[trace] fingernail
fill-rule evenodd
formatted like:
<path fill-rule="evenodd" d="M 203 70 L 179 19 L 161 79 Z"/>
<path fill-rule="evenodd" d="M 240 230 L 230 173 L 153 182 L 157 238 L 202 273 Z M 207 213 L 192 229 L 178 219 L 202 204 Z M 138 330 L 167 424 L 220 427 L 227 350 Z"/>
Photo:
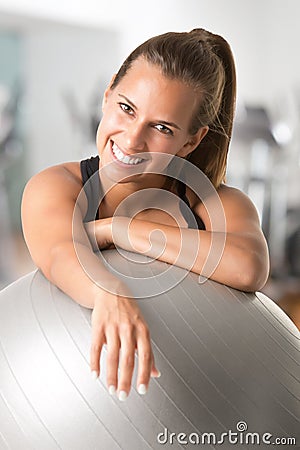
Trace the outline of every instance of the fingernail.
<path fill-rule="evenodd" d="M 118 397 L 120 401 L 125 401 L 127 399 L 127 395 L 126 391 L 123 391 L 123 390 L 119 392 L 119 396 Z"/>
<path fill-rule="evenodd" d="M 147 391 L 147 388 L 145 384 L 140 384 L 138 387 L 138 393 L 141 395 L 145 395 Z"/>
<path fill-rule="evenodd" d="M 91 376 L 93 380 L 97 380 L 98 378 L 98 372 L 94 370 L 91 372 Z"/>
<path fill-rule="evenodd" d="M 161 377 L 161 373 L 158 369 L 157 371 L 157 375 L 151 375 L 152 378 L 160 378 Z"/>
<path fill-rule="evenodd" d="M 116 391 L 116 387 L 114 385 L 110 385 L 108 389 L 110 395 L 111 395 L 115 394 Z"/>

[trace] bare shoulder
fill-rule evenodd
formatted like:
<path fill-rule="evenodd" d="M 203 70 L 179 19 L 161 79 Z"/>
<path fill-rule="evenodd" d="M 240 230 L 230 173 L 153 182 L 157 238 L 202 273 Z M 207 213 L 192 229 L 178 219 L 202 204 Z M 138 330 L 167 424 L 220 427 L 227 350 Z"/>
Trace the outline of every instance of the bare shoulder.
<path fill-rule="evenodd" d="M 211 198 L 207 198 L 204 203 L 200 201 L 194 205 L 194 211 L 200 216 L 208 230 L 210 226 L 209 214 L 208 210 L 217 202 L 221 202 L 222 207 L 225 215 L 227 225 L 227 229 L 232 231 L 240 229 L 256 228 L 260 228 L 259 218 L 256 207 L 248 196 L 240 190 L 236 188 L 223 184 L 217 190 L 217 196 L 212 196 Z"/>
<path fill-rule="evenodd" d="M 23 193 L 21 212 L 24 236 L 32 257 L 36 265 L 41 268 L 46 276 L 50 277 L 50 270 L 52 254 L 53 249 L 60 248 L 61 243 L 72 243 L 75 236 L 77 240 L 88 246 L 90 245 L 82 227 L 82 222 L 86 209 L 86 201 L 81 201 L 82 183 L 80 173 L 80 164 L 76 162 L 53 166 L 46 169 L 32 177 L 27 184 Z M 74 236 L 74 224 L 78 224 L 77 231 Z"/>
<path fill-rule="evenodd" d="M 21 212 L 23 225 L 31 224 L 33 220 L 37 223 L 45 223 L 49 225 L 50 221 L 73 216 L 75 204 L 82 215 L 86 212 L 87 204 L 85 195 L 81 195 L 83 186 L 80 171 L 80 162 L 69 162 L 50 167 L 38 173 L 31 178 L 25 187 L 22 200 Z"/>
<path fill-rule="evenodd" d="M 60 198 L 67 197 L 76 199 L 82 187 L 82 181 L 80 171 L 80 162 L 67 162 L 69 163 L 64 163 L 47 168 L 33 176 L 27 184 L 24 193 L 25 196 L 29 191 L 32 197 L 35 193 L 39 196 L 48 192 L 55 196 L 56 193 L 60 192 Z"/>
<path fill-rule="evenodd" d="M 221 200 L 223 205 L 227 208 L 235 210 L 236 209 L 240 209 L 244 210 L 245 209 L 251 211 L 256 214 L 256 208 L 253 203 L 251 199 L 243 192 L 240 189 L 223 184 L 218 188 L 217 192 Z"/>

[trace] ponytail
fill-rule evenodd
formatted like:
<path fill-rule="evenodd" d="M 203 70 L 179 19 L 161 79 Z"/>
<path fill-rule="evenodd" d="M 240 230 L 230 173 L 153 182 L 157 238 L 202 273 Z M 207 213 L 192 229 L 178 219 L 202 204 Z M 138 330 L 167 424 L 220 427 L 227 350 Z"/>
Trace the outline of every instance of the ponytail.
<path fill-rule="evenodd" d="M 203 171 L 217 189 L 221 183 L 225 181 L 228 150 L 232 134 L 233 120 L 235 111 L 236 97 L 236 74 L 234 60 L 230 46 L 225 39 L 218 35 L 213 34 L 202 29 L 196 29 L 190 32 L 205 39 L 206 45 L 210 46 L 211 50 L 221 62 L 224 72 L 224 80 L 219 107 L 211 124 L 209 124 L 209 131 L 195 150 L 189 155 L 187 159 Z"/>

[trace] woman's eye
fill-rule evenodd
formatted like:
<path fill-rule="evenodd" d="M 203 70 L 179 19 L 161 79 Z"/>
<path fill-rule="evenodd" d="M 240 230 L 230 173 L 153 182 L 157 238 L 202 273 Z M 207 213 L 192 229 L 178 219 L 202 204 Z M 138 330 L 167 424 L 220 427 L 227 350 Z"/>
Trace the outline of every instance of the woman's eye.
<path fill-rule="evenodd" d="M 158 125 L 155 125 L 155 128 L 159 131 L 164 134 L 173 135 L 173 131 L 169 128 L 164 125 L 160 124 L 156 124 Z"/>
<path fill-rule="evenodd" d="M 122 103 L 120 101 L 119 105 L 122 110 L 127 113 L 132 114 L 133 114 L 133 110 L 132 109 L 128 104 Z"/>

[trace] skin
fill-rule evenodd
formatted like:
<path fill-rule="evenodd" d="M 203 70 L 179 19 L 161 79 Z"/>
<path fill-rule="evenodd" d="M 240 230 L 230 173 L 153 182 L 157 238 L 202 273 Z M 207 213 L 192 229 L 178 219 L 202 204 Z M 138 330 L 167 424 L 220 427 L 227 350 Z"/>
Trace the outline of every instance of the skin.
<path fill-rule="evenodd" d="M 110 185 L 121 175 L 127 177 L 112 187 L 105 197 L 100 209 L 100 220 L 83 225 L 87 204 L 85 196 L 81 194 L 82 184 L 79 162 L 67 163 L 49 168 L 33 177 L 25 188 L 22 205 L 22 216 L 24 235 L 34 261 L 48 279 L 81 305 L 92 309 L 91 370 L 100 374 L 99 358 L 104 344 L 107 348 L 107 385 L 116 387 L 120 400 L 130 393 L 135 351 L 138 355 L 138 367 L 137 386 L 144 385 L 147 390 L 150 378 L 159 376 L 152 353 L 149 329 L 136 303 L 126 286 L 109 274 L 93 251 L 92 240 L 101 249 L 116 245 L 127 250 L 132 250 L 190 269 L 199 274 L 209 275 L 212 279 L 245 291 L 259 290 L 266 282 L 269 268 L 268 251 L 255 208 L 247 196 L 235 189 L 222 185 L 218 191 L 226 219 L 226 245 L 218 266 L 212 274 L 205 274 L 204 263 L 209 251 L 212 235 L 220 237 L 224 230 L 213 229 L 207 210 L 188 188 L 187 195 L 194 211 L 201 217 L 206 227 L 205 231 L 187 229 L 178 208 L 174 203 L 174 217 L 161 210 L 148 208 L 131 218 L 114 214 L 119 204 L 131 194 L 148 187 L 166 188 L 166 179 L 162 175 L 149 173 L 161 169 L 159 155 L 163 153 L 185 157 L 196 147 L 208 131 L 208 127 L 203 127 L 194 135 L 189 134 L 189 125 L 199 99 L 192 89 L 177 80 L 170 80 L 163 76 L 158 68 L 139 58 L 115 88 L 108 87 L 103 98 L 103 116 L 97 134 L 97 145 L 101 161 L 101 182 Z M 133 174 L 123 165 L 116 163 L 110 164 L 114 159 L 111 148 L 115 144 L 126 154 L 149 156 L 143 174 Z M 194 246 L 195 239 L 202 241 L 192 266 L 184 251 Z M 150 234 L 159 228 L 165 234 L 166 244 L 163 248 L 160 236 L 151 235 L 153 245 L 149 246 Z M 124 233 L 125 226 L 129 234 Z M 184 245 L 180 247 L 181 238 Z"/>

